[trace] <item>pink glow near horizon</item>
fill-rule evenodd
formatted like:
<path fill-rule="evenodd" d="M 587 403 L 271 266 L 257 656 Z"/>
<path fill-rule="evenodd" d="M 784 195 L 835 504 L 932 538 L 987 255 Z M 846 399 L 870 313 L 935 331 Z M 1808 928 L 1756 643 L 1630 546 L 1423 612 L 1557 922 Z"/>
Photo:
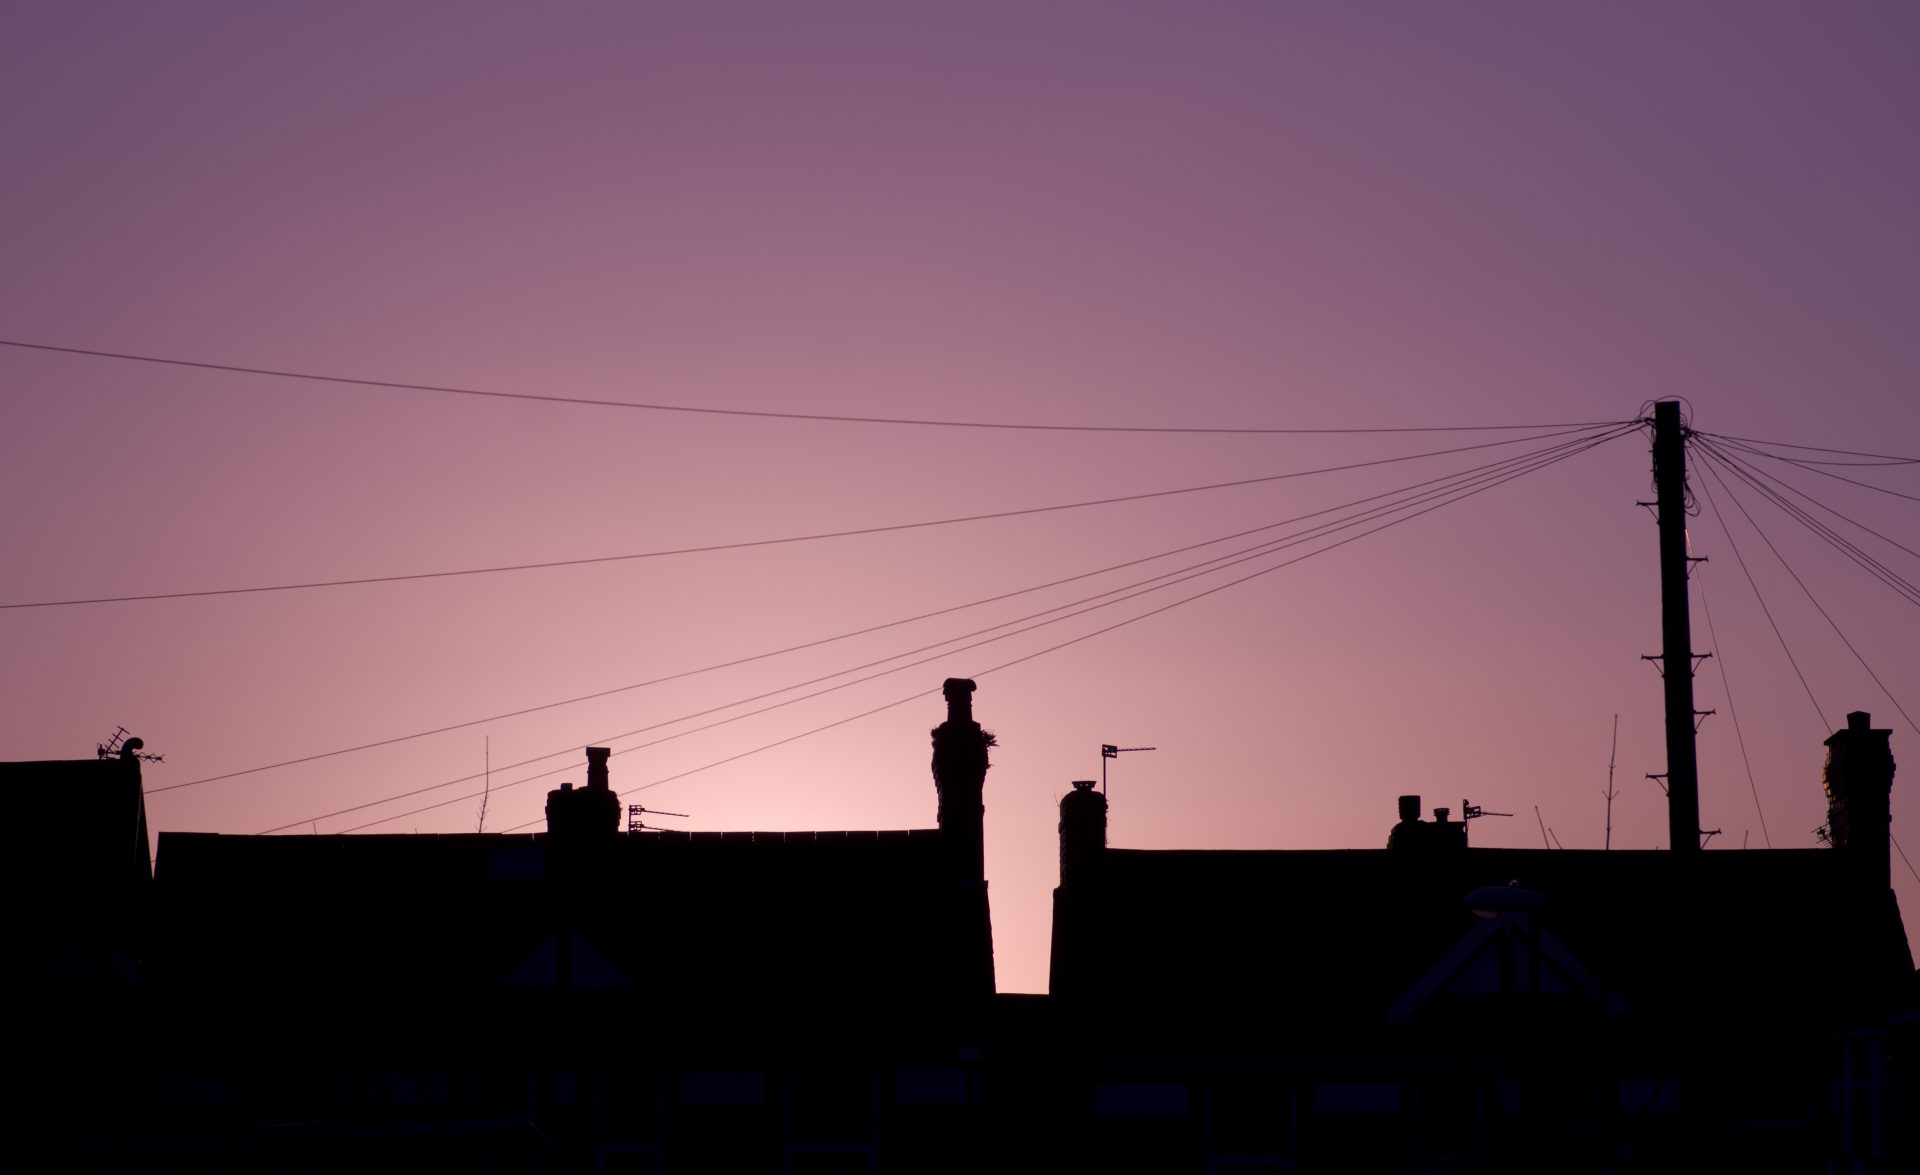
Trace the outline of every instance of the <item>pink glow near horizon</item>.
<path fill-rule="evenodd" d="M 1920 17 L 1903 5 L 1742 5 L 474 5 L 14 4 L 1 45 L 0 337 L 233 363 L 550 394 L 804 412 L 1074 423 L 1338 427 L 1627 420 L 1652 398 L 1685 396 L 1702 430 L 1893 453 L 1919 452 Z M 1404 791 L 1518 814 L 1474 825 L 1476 844 L 1538 846 L 1534 808 L 1569 848 L 1601 845 L 1609 726 L 1621 716 L 1614 846 L 1665 847 L 1658 678 L 1658 602 L 1646 443 L 1637 435 L 1437 514 L 980 681 L 977 714 L 1001 739 L 988 782 L 987 847 L 1002 990 L 1044 990 L 1057 796 L 1098 771 L 1101 742 L 1159 747 L 1112 764 L 1113 844 L 1140 848 L 1378 847 Z M 1489 436 L 1179 436 L 988 432 L 645 414 L 372 391 L 0 349 L 0 602 L 357 576 L 739 541 L 1142 492 L 1473 443 Z M 122 722 L 168 758 L 146 774 L 151 788 L 610 688 L 1003 592 L 1303 513 L 1491 459 L 1496 451 L 1141 503 L 828 542 L 461 580 L 0 614 L 7 656 L 0 759 L 81 757 Z M 1896 759 L 1920 757 L 1920 740 L 1750 531 L 1734 534 L 1820 705 L 1816 716 L 1710 513 L 1692 527 L 1718 641 L 1695 598 L 1695 646 L 1717 653 L 1700 678 L 1703 819 L 1720 850 L 1763 840 L 1719 671 L 1728 672 L 1772 843 L 1806 847 L 1823 816 L 1820 740 L 1856 708 L 1893 728 Z M 942 712 L 932 697 L 643 792 L 642 785 L 993 666 L 1093 627 L 1101 612 L 752 719 L 615 757 L 614 787 L 699 829 L 928 826 L 934 818 L 926 733 Z M 496 767 L 736 700 L 1117 585 L 1115 577 L 785 657 L 381 750 L 152 796 L 153 828 L 251 833 L 482 769 L 484 742 Z M 1920 627 L 1903 601 L 1754 498 L 1755 515 L 1906 710 L 1920 716 Z M 1913 505 L 1809 474 L 1805 489 L 1908 546 L 1920 547 Z M 490 830 L 533 820 L 552 781 L 585 777 L 577 754 L 557 776 L 493 794 Z M 374 830 L 470 831 L 478 804 L 463 802 Z M 1894 835 L 1920 852 L 1911 781 L 1896 781 Z M 1839 471 L 1920 494 L 1900 468 Z M 1895 884 L 1912 919 L 1920 886 L 1896 858 Z M 327 833 L 413 805 L 316 822 Z"/>

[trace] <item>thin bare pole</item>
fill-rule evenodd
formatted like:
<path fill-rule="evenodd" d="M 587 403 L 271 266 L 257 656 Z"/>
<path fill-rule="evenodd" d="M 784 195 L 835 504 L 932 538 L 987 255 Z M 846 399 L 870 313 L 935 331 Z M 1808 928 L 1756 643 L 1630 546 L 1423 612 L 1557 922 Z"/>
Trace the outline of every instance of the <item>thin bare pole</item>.
<path fill-rule="evenodd" d="M 484 746 L 484 774 L 485 782 L 483 786 L 482 802 L 476 832 L 484 832 L 484 824 L 490 792 L 490 735 L 485 737 Z"/>
<path fill-rule="evenodd" d="M 1610 850 L 1611 830 L 1611 806 L 1616 793 L 1614 789 L 1614 775 L 1617 755 L 1618 716 L 1616 712 L 1613 719 L 1613 731 L 1609 762 L 1608 781 L 1605 796 L 1607 804 L 1606 811 L 1606 827 L 1604 848 Z"/>

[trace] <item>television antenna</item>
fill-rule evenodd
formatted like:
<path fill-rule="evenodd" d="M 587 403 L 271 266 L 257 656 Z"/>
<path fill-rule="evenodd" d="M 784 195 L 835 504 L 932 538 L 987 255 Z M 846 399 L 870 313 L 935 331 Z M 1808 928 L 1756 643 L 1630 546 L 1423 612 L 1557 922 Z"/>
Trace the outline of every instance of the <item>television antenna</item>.
<path fill-rule="evenodd" d="M 642 805 L 635 804 L 628 807 L 628 817 L 627 832 L 634 832 L 646 830 L 650 827 L 643 822 L 644 815 L 668 816 L 682 818 L 688 818 L 687 814 L 676 813 L 660 810 L 650 809 Z"/>
<path fill-rule="evenodd" d="M 1158 747 L 1121 747 L 1104 743 L 1101 747 L 1102 765 L 1101 790 L 1104 797 L 1107 791 L 1107 770 L 1106 761 L 1114 759 L 1120 754 L 1133 752 L 1154 751 Z"/>
<path fill-rule="evenodd" d="M 143 753 L 144 741 L 137 737 L 128 737 L 129 733 L 124 726 L 117 726 L 113 735 L 105 743 L 97 744 L 96 751 L 98 759 L 107 759 L 116 757 L 125 758 L 130 757 L 150 763 L 163 763 L 165 758 L 160 754 Z"/>
<path fill-rule="evenodd" d="M 1463 822 L 1485 817 L 1512 817 L 1513 813 L 1493 811 L 1486 811 L 1483 806 L 1474 805 L 1463 799 L 1461 809 Z"/>

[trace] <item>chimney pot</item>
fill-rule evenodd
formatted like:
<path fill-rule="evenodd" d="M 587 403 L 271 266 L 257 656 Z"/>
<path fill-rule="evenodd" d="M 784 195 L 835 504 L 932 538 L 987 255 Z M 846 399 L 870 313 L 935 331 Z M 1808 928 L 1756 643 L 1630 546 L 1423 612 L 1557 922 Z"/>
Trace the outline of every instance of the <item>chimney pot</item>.
<path fill-rule="evenodd" d="M 1446 807 L 1436 807 L 1434 810 L 1435 822 L 1439 824 L 1447 824 L 1450 813 L 1450 808 Z"/>
<path fill-rule="evenodd" d="M 972 680 L 949 678 L 942 685 L 948 708 L 947 721 L 932 731 L 932 768 L 938 801 L 938 826 L 950 845 L 957 875 L 971 881 L 984 881 L 983 818 L 983 789 L 985 775 L 990 765 L 988 751 L 993 739 L 972 718 L 971 697 L 976 687 Z"/>
<path fill-rule="evenodd" d="M 1870 712 L 1856 711 L 1847 715 L 1848 730 L 1860 731 L 1870 729 Z"/>
<path fill-rule="evenodd" d="M 969 679 L 949 678 L 944 681 L 942 689 L 948 706 L 948 721 L 958 723 L 972 722 L 971 698 L 976 688 L 976 683 Z"/>
<path fill-rule="evenodd" d="M 1398 817 L 1403 822 L 1418 822 L 1421 807 L 1421 795 L 1403 795 L 1398 798 Z"/>
<path fill-rule="evenodd" d="M 1060 882 L 1062 886 L 1073 886 L 1098 880 L 1102 872 L 1102 862 L 1107 840 L 1107 798 L 1095 789 L 1094 780 L 1077 780 L 1072 782 L 1072 790 L 1060 800 Z"/>

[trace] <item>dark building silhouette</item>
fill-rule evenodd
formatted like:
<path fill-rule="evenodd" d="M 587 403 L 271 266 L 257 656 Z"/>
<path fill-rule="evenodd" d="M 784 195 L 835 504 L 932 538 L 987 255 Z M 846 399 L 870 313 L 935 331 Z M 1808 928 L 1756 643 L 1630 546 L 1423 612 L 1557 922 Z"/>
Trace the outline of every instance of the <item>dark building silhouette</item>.
<path fill-rule="evenodd" d="M 1050 996 L 996 996 L 981 832 L 991 737 L 972 717 L 973 682 L 946 682 L 946 719 L 932 734 L 937 826 L 888 832 L 624 832 L 605 748 L 588 749 L 586 783 L 549 792 L 546 834 L 263 836 L 164 833 L 150 869 L 138 757 L 0 765 L 0 785 L 32 831 L 4 861 L 17 910 L 7 984 L 19 1022 L 8 1068 L 6 1170 L 316 1171 L 355 1167 L 531 1172 L 972 1172 L 987 1168 L 1173 1172 L 1901 1171 L 1917 1169 L 1914 965 L 1889 883 L 1891 746 L 1863 713 L 1827 741 L 1830 849 L 1697 853 L 1500 850 L 1470 847 L 1466 824 L 1405 795 L 1383 849 L 1327 851 L 1135 851 L 1107 845 L 1107 797 L 1083 782 L 1062 798 Z"/>
<path fill-rule="evenodd" d="M 834 1171 L 971 1169 L 980 1128 L 980 1047 L 994 995 L 991 929 L 981 858 L 982 793 L 990 739 L 971 718 L 972 682 L 948 681 L 949 719 L 933 733 L 939 826 L 897 831 L 721 832 L 621 831 L 604 748 L 589 749 L 587 783 L 549 793 L 547 834 L 244 836 L 163 832 L 149 882 L 136 762 L 8 765 L 0 781 L 66 797 L 45 806 L 84 854 L 54 841 L 16 877 L 101 877 L 83 904 L 51 903 L 49 920 L 77 943 L 46 956 L 71 970 L 86 962 L 91 990 L 63 1019 L 84 1019 L 118 964 L 128 975 L 115 1024 L 138 1026 L 71 1069 L 80 1112 L 27 1130 L 13 1158 L 27 1169 L 327 1170 L 419 1158 L 453 1171 Z M 108 1095 L 86 1076 L 109 1059 L 134 1080 Z M 62 1029 L 33 1042 L 39 1063 L 68 1048 Z M 91 920 L 95 906 L 127 915 Z"/>
<path fill-rule="evenodd" d="M 1106 1169 L 1149 1171 L 1451 1171 L 1916 1170 L 1914 964 L 1888 877 L 1889 735 L 1858 713 L 1827 742 L 1833 849 L 1690 853 L 1470 849 L 1461 821 L 1419 821 L 1419 797 L 1404 796 L 1385 851 L 1138 851 L 1105 846 L 1105 798 L 1081 783 L 1061 801 L 1061 883 L 1056 891 L 1051 994 L 1066 1045 L 1058 1055 L 1063 1104 L 1086 1107 L 1062 1146 Z"/>
<path fill-rule="evenodd" d="M 103 1108 L 136 1105 L 144 1089 L 135 1051 L 145 1034 L 142 961 L 153 890 L 141 785 L 139 740 L 129 740 L 116 755 L 83 760 L 0 764 L 0 793 L 13 824 L 0 861 L 7 911 L 0 990 L 8 1016 L 0 1090 L 10 1149 L 40 1137 L 86 1137 L 96 1131 Z"/>

